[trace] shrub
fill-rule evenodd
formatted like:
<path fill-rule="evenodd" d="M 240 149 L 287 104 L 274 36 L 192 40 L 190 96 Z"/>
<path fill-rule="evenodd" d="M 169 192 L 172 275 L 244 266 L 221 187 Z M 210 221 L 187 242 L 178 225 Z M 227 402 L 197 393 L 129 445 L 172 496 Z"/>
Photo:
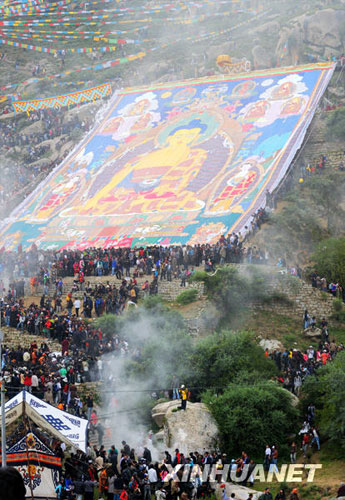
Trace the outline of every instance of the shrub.
<path fill-rule="evenodd" d="M 343 308 L 343 304 L 342 299 L 338 298 L 336 299 L 334 299 L 332 303 L 333 310 L 334 312 L 332 316 L 336 321 L 344 321 L 345 316 L 345 312 Z"/>
<path fill-rule="evenodd" d="M 118 318 L 116 315 L 112 314 L 104 314 L 95 320 L 96 327 L 100 329 L 105 336 L 109 339 L 112 338 L 115 333 L 116 325 Z"/>
<path fill-rule="evenodd" d="M 332 304 L 333 309 L 335 313 L 338 313 L 342 311 L 343 307 L 343 303 L 341 299 L 335 299 Z"/>
<path fill-rule="evenodd" d="M 316 376 L 310 376 L 306 378 L 302 388 L 303 396 L 302 400 L 305 408 L 311 402 L 315 403 L 320 431 L 325 438 L 329 438 L 332 443 L 338 448 L 345 449 L 345 413 L 344 409 L 345 389 L 345 351 L 338 353 L 332 363 L 328 363 L 320 368 Z"/>
<path fill-rule="evenodd" d="M 80 129 L 76 127 L 71 131 L 70 136 L 70 137 L 74 142 L 78 142 L 81 139 L 83 135 L 83 131 Z"/>
<path fill-rule="evenodd" d="M 315 263 L 315 270 L 319 276 L 322 276 L 326 278 L 328 282 L 339 282 L 343 284 L 345 283 L 345 238 L 330 238 L 323 241 L 317 246 L 316 250 L 312 256 L 312 258 Z"/>
<path fill-rule="evenodd" d="M 207 271 L 203 271 L 197 270 L 199 271 L 196 271 L 190 276 L 189 281 L 204 282 L 207 280 L 208 276 L 209 275 L 205 272 Z"/>
<path fill-rule="evenodd" d="M 193 386 L 203 388 L 213 388 L 219 393 L 230 383 L 238 379 L 243 382 L 245 372 L 248 375 L 255 372 L 255 376 L 257 380 L 268 379 L 276 374 L 276 366 L 274 362 L 264 356 L 263 349 L 254 342 L 252 335 L 246 332 L 240 332 L 222 331 L 222 332 L 200 339 L 194 347 L 194 351 L 190 360 L 190 367 L 193 374 Z"/>
<path fill-rule="evenodd" d="M 285 293 L 277 291 L 273 291 L 270 295 L 266 295 L 268 296 L 262 298 L 262 302 L 265 304 L 270 304 L 279 303 L 283 304 L 287 306 L 292 306 L 293 302 Z"/>
<path fill-rule="evenodd" d="M 206 392 L 203 397 L 203 401 L 207 404 L 217 423 L 221 434 L 222 448 L 231 456 L 239 456 L 242 450 L 246 450 L 250 456 L 257 458 L 261 456 L 267 442 L 274 443 L 278 445 L 287 441 L 291 432 L 295 431 L 297 422 L 298 412 L 292 405 L 289 393 L 270 381 L 264 381 L 251 386 L 236 384 L 230 384 L 220 396 L 210 392 Z"/>
<path fill-rule="evenodd" d="M 176 300 L 177 303 L 181 305 L 186 305 L 191 303 L 197 300 L 198 296 L 198 290 L 194 288 L 192 288 L 184 291 L 179 294 Z"/>

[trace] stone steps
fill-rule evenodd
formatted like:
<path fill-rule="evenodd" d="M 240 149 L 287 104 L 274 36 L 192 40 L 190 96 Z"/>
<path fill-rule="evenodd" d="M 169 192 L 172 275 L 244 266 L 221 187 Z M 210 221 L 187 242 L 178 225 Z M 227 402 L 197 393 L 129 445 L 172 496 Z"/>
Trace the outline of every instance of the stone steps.
<path fill-rule="evenodd" d="M 312 287 L 309 283 L 297 280 L 300 285 L 296 291 L 289 287 L 288 276 L 286 279 L 277 273 L 277 268 L 274 266 L 266 266 L 260 265 L 260 269 L 266 270 L 267 279 L 271 282 L 272 291 L 278 291 L 286 294 L 293 303 L 292 306 L 278 301 L 274 304 L 268 304 L 261 308 L 272 309 L 281 314 L 299 316 L 303 315 L 305 309 L 308 309 L 309 313 L 318 317 L 325 316 L 329 316 L 333 311 L 333 298 L 330 294 L 324 293 L 319 290 Z M 170 302 L 175 300 L 181 292 L 189 288 L 197 288 L 199 299 L 204 296 L 204 284 L 199 282 L 191 283 L 186 282 L 186 288 L 180 287 L 180 279 L 175 279 L 170 282 L 165 280 L 158 280 L 158 294 L 165 300 Z M 90 281 L 92 285 L 109 281 L 110 284 L 120 286 L 122 281 L 113 276 L 91 276 L 86 278 L 86 282 Z M 64 289 L 62 305 L 66 308 L 66 296 L 69 290 L 71 290 L 73 283 L 73 277 L 66 277 L 64 280 Z M 139 290 L 141 289 L 141 285 L 147 280 L 151 283 L 152 279 L 149 275 L 137 279 Z M 73 292 L 73 298 L 82 298 L 84 291 Z M 50 296 L 52 297 L 55 293 L 55 286 L 50 286 Z M 38 293 L 33 299 L 37 302 L 42 293 Z M 246 268 L 247 264 L 242 264 L 237 266 L 241 268 Z M 32 299 L 27 298 L 26 303 Z"/>
<path fill-rule="evenodd" d="M 3 344 L 4 344 L 10 347 L 16 347 L 20 346 L 22 347 L 29 348 L 34 340 L 39 345 L 44 342 L 48 344 L 50 351 L 59 352 L 61 351 L 61 346 L 57 341 L 47 339 L 47 337 L 31 335 L 24 331 L 23 333 L 20 331 L 3 325 L 2 330 L 4 334 L 4 339 Z"/>
<path fill-rule="evenodd" d="M 158 293 L 162 296 L 164 300 L 172 301 L 176 300 L 177 296 L 185 289 L 180 286 L 181 279 L 175 279 L 170 282 L 166 280 L 158 280 Z M 105 285 L 108 281 L 111 285 L 115 285 L 118 289 L 123 281 L 113 276 L 103 276 L 99 277 L 95 276 L 89 276 L 85 281 L 90 283 L 92 287 L 96 284 L 104 283 Z M 72 290 L 73 282 L 73 277 L 67 277 L 63 279 L 63 292 L 62 296 L 63 302 L 63 307 L 65 307 L 67 294 Z M 199 296 L 203 295 L 204 291 L 204 287 L 202 283 L 186 283 L 186 288 L 196 288 L 199 292 Z M 139 290 L 141 290 L 141 286 L 147 279 L 150 283 L 152 279 L 151 275 L 137 278 Z M 42 296 L 43 292 L 43 287 L 39 286 L 38 293 L 33 295 L 30 292 L 30 297 L 35 297 L 36 299 Z M 84 291 L 73 292 L 73 298 L 82 298 L 84 294 Z M 49 290 L 49 296 L 52 297 L 55 295 L 55 285 L 50 285 Z"/>

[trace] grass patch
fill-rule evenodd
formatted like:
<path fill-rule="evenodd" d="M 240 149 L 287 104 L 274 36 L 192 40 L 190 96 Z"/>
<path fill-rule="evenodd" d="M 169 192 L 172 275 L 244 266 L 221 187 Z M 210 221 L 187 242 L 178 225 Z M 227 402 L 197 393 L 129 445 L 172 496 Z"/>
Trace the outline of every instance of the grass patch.
<path fill-rule="evenodd" d="M 256 310 L 255 312 L 245 319 L 243 327 L 244 328 L 253 332 L 257 335 L 261 335 L 263 338 L 279 340 L 286 348 L 293 346 L 302 349 L 304 349 L 313 342 L 303 336 L 302 331 L 302 322 L 296 318 L 279 314 L 272 311 L 260 310 Z"/>

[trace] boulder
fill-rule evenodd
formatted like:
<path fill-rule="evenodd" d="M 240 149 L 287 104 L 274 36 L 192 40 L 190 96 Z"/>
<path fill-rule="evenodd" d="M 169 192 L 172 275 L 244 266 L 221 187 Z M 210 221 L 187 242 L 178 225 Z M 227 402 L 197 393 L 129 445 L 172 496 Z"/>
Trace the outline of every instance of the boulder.
<path fill-rule="evenodd" d="M 322 332 L 321 329 L 317 328 L 313 328 L 309 327 L 303 331 L 304 335 L 311 338 L 316 338 L 321 337 Z"/>
<path fill-rule="evenodd" d="M 284 388 L 281 388 L 288 393 L 291 399 L 291 404 L 295 409 L 298 406 L 299 402 L 299 398 L 294 394 L 290 391 Z"/>
<path fill-rule="evenodd" d="M 337 52 L 342 50 L 342 32 L 345 20 L 345 11 L 343 10 L 324 9 L 318 11 L 314 14 L 310 16 L 305 20 L 304 31 L 305 40 L 307 44 L 319 46 L 326 48 L 330 48 Z"/>
<path fill-rule="evenodd" d="M 194 403 L 188 402 L 186 411 L 176 410 L 180 405 L 180 401 L 174 401 L 160 403 L 152 409 L 152 417 L 158 425 L 162 428 L 156 437 L 157 441 L 162 439 L 162 429 L 164 432 L 164 437 L 163 441 L 166 449 L 174 450 L 175 448 L 179 448 L 181 452 L 188 453 L 192 450 L 202 452 L 206 449 L 211 450 L 216 448 L 219 437 L 218 429 L 215 421 L 208 409 L 203 403 Z"/>
<path fill-rule="evenodd" d="M 301 54 L 309 54 L 318 55 L 324 58 L 334 55 L 339 55 L 343 53 L 343 47 L 342 43 L 343 35 L 343 28 L 345 21 L 345 10 L 324 9 L 318 10 L 313 15 L 303 15 L 295 18 L 292 23 L 281 28 L 279 39 L 276 49 L 276 55 L 278 60 L 283 53 L 286 46 L 288 51 L 284 54 L 283 64 L 298 64 Z"/>
<path fill-rule="evenodd" d="M 273 339 L 261 339 L 259 343 L 259 344 L 264 350 L 268 349 L 269 352 L 273 352 L 273 351 L 282 349 L 283 347 L 282 343 L 280 341 Z"/>
<path fill-rule="evenodd" d="M 173 409 L 179 407 L 181 404 L 179 400 L 173 400 L 171 401 L 159 403 L 152 409 L 151 413 L 152 417 L 155 422 L 160 428 L 164 426 L 164 422 L 166 414 L 167 413 L 169 409 Z"/>

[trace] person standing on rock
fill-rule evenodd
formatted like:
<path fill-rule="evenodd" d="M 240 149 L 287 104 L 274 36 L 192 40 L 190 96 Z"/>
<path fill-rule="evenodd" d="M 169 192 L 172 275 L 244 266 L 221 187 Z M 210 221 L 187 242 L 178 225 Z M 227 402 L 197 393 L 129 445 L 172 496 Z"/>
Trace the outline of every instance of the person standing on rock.
<path fill-rule="evenodd" d="M 181 385 L 180 392 L 179 390 L 181 401 L 181 405 L 180 409 L 184 410 L 184 411 L 186 410 L 188 395 L 188 389 L 184 386 L 186 385 Z"/>

